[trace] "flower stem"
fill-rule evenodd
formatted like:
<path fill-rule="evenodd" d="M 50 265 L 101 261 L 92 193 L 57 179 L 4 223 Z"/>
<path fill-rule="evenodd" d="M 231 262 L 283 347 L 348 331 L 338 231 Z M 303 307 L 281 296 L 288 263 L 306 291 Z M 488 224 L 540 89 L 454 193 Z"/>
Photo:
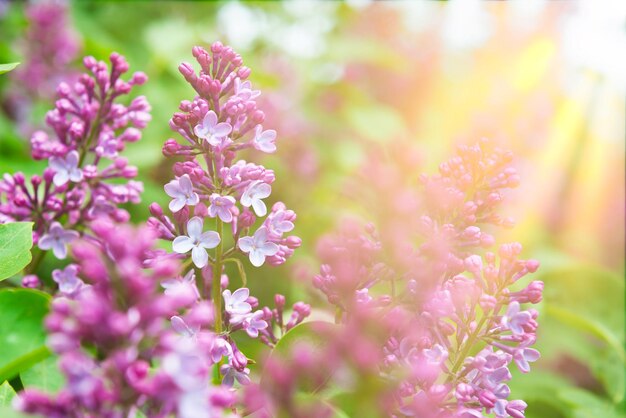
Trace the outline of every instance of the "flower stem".
<path fill-rule="evenodd" d="M 215 334 L 221 334 L 222 330 L 222 306 L 221 283 L 222 263 L 223 241 L 223 224 L 220 218 L 216 216 L 216 230 L 221 239 L 220 242 L 216 248 L 215 255 L 215 259 L 212 268 L 213 273 L 212 288 L 211 294 L 215 311 Z"/>
<path fill-rule="evenodd" d="M 39 249 L 34 247 L 33 251 L 34 255 L 31 262 L 27 267 L 25 271 L 26 274 L 35 274 L 40 264 L 47 252 Z"/>

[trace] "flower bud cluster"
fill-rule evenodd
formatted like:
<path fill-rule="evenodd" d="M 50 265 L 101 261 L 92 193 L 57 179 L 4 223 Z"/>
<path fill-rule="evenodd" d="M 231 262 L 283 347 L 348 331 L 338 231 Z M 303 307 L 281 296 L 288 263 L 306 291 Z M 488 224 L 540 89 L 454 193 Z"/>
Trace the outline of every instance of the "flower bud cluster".
<path fill-rule="evenodd" d="M 89 225 L 98 217 L 105 217 L 117 222 L 126 222 L 129 214 L 118 206 L 125 203 L 138 203 L 143 189 L 142 183 L 132 180 L 137 174 L 137 168 L 129 165 L 127 159 L 120 155 L 126 144 L 141 139 L 141 131 L 150 119 L 150 107 L 144 96 L 136 97 L 128 106 L 119 103 L 121 97 L 129 94 L 133 87 L 144 83 L 148 78 L 141 72 L 135 72 L 127 82 L 120 77 L 129 70 L 128 62 L 120 55 L 114 52 L 110 57 L 110 66 L 87 56 L 83 62 L 90 74 L 82 74 L 74 84 L 62 83 L 58 85 L 56 107 L 47 113 L 46 120 L 50 132 L 36 131 L 31 138 L 32 156 L 35 160 L 48 160 L 48 166 L 42 175 L 34 175 L 28 181 L 22 173 L 6 174 L 0 182 L 0 223 L 30 221 L 34 223 L 33 241 L 43 251 L 51 250 L 60 260 L 67 256 L 67 246 L 80 235 L 92 236 Z"/>
<path fill-rule="evenodd" d="M 213 333 L 177 334 L 210 325 L 212 319 L 210 302 L 197 303 L 191 286 L 178 286 L 163 294 L 158 288 L 158 283 L 175 274 L 180 267 L 176 259 L 161 259 L 146 270 L 143 264 L 154 246 L 155 234 L 149 227 L 135 230 L 128 226 L 116 226 L 105 220 L 98 220 L 92 227 L 101 239 L 97 242 L 83 241 L 72 249 L 77 263 L 53 274 L 61 289 L 54 299 L 45 322 L 49 334 L 48 345 L 59 357 L 59 367 L 65 378 L 65 386 L 56 394 L 50 395 L 31 388 L 24 390 L 14 403 L 19 411 L 51 417 L 79 417 L 94 416 L 110 418 L 140 414 L 150 417 L 195 417 L 201 409 L 208 416 L 222 416 L 222 411 L 232 406 L 235 396 L 224 387 L 210 385 L 212 368 L 219 359 L 216 348 L 220 343 Z M 188 326 L 180 322 L 179 313 L 185 311 Z"/>
<path fill-rule="evenodd" d="M 539 352 L 532 347 L 536 340 L 537 312 L 522 305 L 540 303 L 543 285 L 540 281 L 524 282 L 523 277 L 538 270 L 538 261 L 519 259 L 523 247 L 517 243 L 501 245 L 497 254 L 480 250 L 494 245 L 494 238 L 481 230 L 486 223 L 506 227 L 508 223 L 495 212 L 501 201 L 501 189 L 515 187 L 520 179 L 510 166 L 511 154 L 493 147 L 485 140 L 476 145 L 459 148 L 458 156 L 441 165 L 439 175 L 421 177 L 421 208 L 425 210 L 420 220 L 419 241 L 396 244 L 389 250 L 372 225 L 362 229 L 350 223 L 344 224 L 338 236 L 325 238 L 320 245 L 320 256 L 325 263 L 312 282 L 336 309 L 336 320 L 347 325 L 364 312 L 376 312 L 375 321 L 393 316 L 397 325 L 383 345 L 384 360 L 378 363 L 380 377 L 387 382 L 386 387 L 394 387 L 393 401 L 386 411 L 396 416 L 445 417 L 481 417 L 489 413 L 499 418 L 524 416 L 525 402 L 509 399 L 511 392 L 507 383 L 512 376 L 508 368 L 514 363 L 522 373 L 530 372 L 530 363 L 539 359 Z M 403 248 L 414 259 L 409 263 L 393 263 L 401 258 L 388 253 Z"/>
<path fill-rule="evenodd" d="M 220 378 L 213 380 L 229 388 L 236 384 L 246 385 L 250 383 L 249 359 L 240 350 L 232 335 L 239 331 L 272 347 L 283 334 L 304 320 L 310 314 L 310 307 L 302 302 L 295 303 L 290 319 L 283 321 L 284 297 L 276 295 L 276 309 L 261 308 L 245 284 L 247 280 L 242 253 L 255 268 L 266 264 L 277 266 L 283 264 L 301 244 L 300 238 L 289 234 L 295 227 L 296 214 L 281 202 L 276 202 L 268 209 L 267 201 L 271 194 L 275 176 L 273 171 L 262 166 L 236 158 L 237 154 L 247 149 L 270 153 L 276 152 L 276 131 L 263 129 L 264 114 L 257 106 L 255 100 L 260 94 L 247 79 L 251 72 L 232 49 L 217 42 L 208 51 L 201 47 L 194 47 L 192 52 L 200 67 L 198 74 L 188 63 L 181 64 L 179 70 L 198 95 L 191 101 L 183 101 L 170 121 L 170 127 L 184 139 L 184 145 L 173 139 L 167 140 L 163 147 L 163 155 L 178 158 L 173 167 L 174 178 L 164 186 L 165 192 L 171 199 L 168 206 L 171 215 L 166 214 L 161 206 L 154 202 L 150 207 L 151 217 L 148 223 L 162 240 L 171 241 L 172 253 L 155 253 L 153 260 L 175 257 L 187 261 L 180 277 L 164 282 L 166 294 L 182 284 L 193 288 L 199 302 L 212 300 L 212 327 L 192 327 L 193 318 L 183 315 L 172 318 L 172 326 L 182 334 L 193 338 L 204 333 L 213 334 L 215 342 L 210 351 L 211 360 L 219 366 Z M 244 287 L 231 290 L 226 265 L 234 266 Z"/>
<path fill-rule="evenodd" d="M 185 146 L 171 138 L 164 143 L 163 152 L 166 157 L 182 157 L 184 161 L 175 163 L 173 169 L 175 176 L 165 187 L 165 191 L 172 199 L 169 205 L 174 219 L 166 216 L 158 205 L 153 205 L 151 224 L 160 231 L 161 238 L 173 241 L 173 252 L 184 254 L 190 251 L 194 265 L 200 269 L 216 261 L 209 258 L 206 251 L 224 243 L 223 224 L 229 224 L 235 246 L 223 251 L 230 253 L 237 251 L 246 254 L 253 265 L 258 267 L 266 262 L 274 266 L 283 264 L 302 243 L 298 237 L 285 235 L 293 230 L 296 214 L 280 202 L 275 203 L 268 212 L 266 201 L 271 196 L 274 172 L 260 165 L 236 159 L 238 153 L 246 149 L 254 149 L 267 153 L 276 152 L 276 130 L 263 130 L 264 113 L 258 108 L 255 100 L 260 94 L 247 79 L 251 70 L 244 66 L 241 57 L 230 48 L 216 41 L 208 51 L 201 47 L 193 47 L 193 54 L 201 68 L 198 74 L 189 63 L 182 63 L 178 69 L 198 95 L 191 101 L 183 101 L 170 121 L 170 127 L 186 141 Z M 212 218 L 216 226 L 216 235 L 205 233 L 192 227 Z M 264 220 L 254 229 L 258 219 Z"/>

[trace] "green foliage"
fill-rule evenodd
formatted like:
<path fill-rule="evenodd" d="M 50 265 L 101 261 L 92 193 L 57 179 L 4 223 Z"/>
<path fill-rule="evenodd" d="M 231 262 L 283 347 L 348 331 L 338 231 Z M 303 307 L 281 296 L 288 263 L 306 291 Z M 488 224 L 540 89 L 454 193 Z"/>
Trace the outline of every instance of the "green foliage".
<path fill-rule="evenodd" d="M 0 224 L 0 281 L 12 276 L 20 271 L 29 264 L 32 258 L 30 251 L 32 247 L 32 230 L 33 224 L 29 222 L 19 222 L 15 223 Z"/>
<path fill-rule="evenodd" d="M 320 349 L 325 343 L 324 333 L 331 330 L 335 325 L 328 322 L 318 321 L 302 322 L 290 330 L 280 339 L 274 348 L 271 355 L 279 355 L 284 358 L 288 357 L 293 348 L 300 344 L 305 344 L 314 349 Z M 300 389 L 305 393 L 314 393 L 320 390 L 324 383 L 332 377 L 332 374 L 329 374 L 321 385 L 308 384 L 302 385 Z"/>
<path fill-rule="evenodd" d="M 541 279 L 545 282 L 544 301 L 540 307 L 540 323 L 537 347 L 542 352 L 542 358 L 531 373 L 520 378 L 514 378 L 511 384 L 512 393 L 529 402 L 528 417 L 559 416 L 576 418 L 597 417 L 618 417 L 624 405 L 626 355 L 624 349 L 624 281 L 614 273 L 593 266 L 583 265 L 569 261 L 540 270 Z M 598 387 L 594 393 L 576 386 L 583 385 L 589 388 Z"/>
<path fill-rule="evenodd" d="M 48 357 L 50 352 L 45 345 L 46 335 L 43 326 L 43 319 L 48 311 L 50 296 L 42 292 L 29 289 L 0 289 L 0 298 L 0 341 L 0 380 L 10 379 Z"/>
<path fill-rule="evenodd" d="M 20 377 L 24 387 L 34 387 L 45 392 L 54 393 L 58 392 L 64 385 L 64 377 L 60 372 L 57 365 L 58 357 L 54 356 L 51 356 L 34 365 L 20 374 Z"/>
<path fill-rule="evenodd" d="M 11 400 L 15 397 L 16 393 L 12 386 L 10 385 L 8 381 L 4 381 L 0 387 L 0 407 L 9 406 L 11 405 Z"/>
<path fill-rule="evenodd" d="M 15 69 L 20 63 L 19 62 L 16 62 L 12 63 L 0 64 L 0 74 L 4 74 L 9 72 Z"/>

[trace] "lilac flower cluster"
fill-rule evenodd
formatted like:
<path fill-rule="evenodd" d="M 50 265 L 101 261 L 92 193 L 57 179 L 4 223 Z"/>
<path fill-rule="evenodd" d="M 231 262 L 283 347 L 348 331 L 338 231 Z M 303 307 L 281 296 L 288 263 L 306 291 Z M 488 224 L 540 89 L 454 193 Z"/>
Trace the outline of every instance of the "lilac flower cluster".
<path fill-rule="evenodd" d="M 163 283 L 168 291 L 182 283 L 192 285 L 200 300 L 211 300 L 214 306 L 215 320 L 211 331 L 191 328 L 185 318 L 177 317 L 172 324 L 184 334 L 192 335 L 213 331 L 217 340 L 211 355 L 216 362 L 226 357 L 220 368 L 224 385 L 232 386 L 235 381 L 244 384 L 250 383 L 248 361 L 238 348 L 230 334 L 240 331 L 269 345 L 276 344 L 275 324 L 283 333 L 302 321 L 310 312 L 310 307 L 300 302 L 294 305 L 294 313 L 287 324 L 283 324 L 284 297 L 276 295 L 276 309 L 258 309 L 258 302 L 245 287 L 231 291 L 225 269 L 227 263 L 235 266 L 244 286 L 247 281 L 244 265 L 237 253 L 245 254 L 253 266 L 259 267 L 266 263 L 276 266 L 284 263 L 302 243 L 298 237 L 286 235 L 294 229 L 295 213 L 278 201 L 268 210 L 266 201 L 271 195 L 274 172 L 260 165 L 236 159 L 237 153 L 250 148 L 269 153 L 275 152 L 276 131 L 263 129 L 264 113 L 257 107 L 255 99 L 260 94 L 247 79 L 251 71 L 242 65 L 242 58 L 229 47 L 215 42 L 208 51 L 200 47 L 193 47 L 193 54 L 202 69 L 198 74 L 185 62 L 178 69 L 197 94 L 193 101 L 183 101 L 170 122 L 170 127 L 187 141 L 183 146 L 173 139 L 166 140 L 163 149 L 164 156 L 183 158 L 173 166 L 175 177 L 163 188 L 171 199 L 169 206 L 172 216 L 165 215 L 163 209 L 154 202 L 150 208 L 153 217 L 148 221 L 162 239 L 171 241 L 173 254 L 160 255 L 189 260 L 185 264 L 186 272 L 173 282 Z"/>
<path fill-rule="evenodd" d="M 536 339 L 537 311 L 522 307 L 528 303 L 539 303 L 544 283 L 535 281 L 519 286 L 524 276 L 537 270 L 538 261 L 518 259 L 522 249 L 519 243 L 501 245 L 497 256 L 492 252 L 481 253 L 479 249 L 492 246 L 495 240 L 482 230 L 484 224 L 509 225 L 494 212 L 501 200 L 501 189 L 516 186 L 519 177 L 510 166 L 511 156 L 483 141 L 475 146 L 459 148 L 459 155 L 441 166 L 439 175 L 421 178 L 422 216 L 414 235 L 421 237 L 417 245 L 407 242 L 392 247 L 404 249 L 405 257 L 389 256 L 383 236 L 370 224 L 363 231 L 357 224 L 345 222 L 339 236 L 326 238 L 320 245 L 321 258 L 327 262 L 312 282 L 336 309 L 335 319 L 341 328 L 332 330 L 328 343 L 295 348 L 290 359 L 304 367 L 313 358 L 324 358 L 328 367 L 317 370 L 325 376 L 325 388 L 335 384 L 359 394 L 359 382 L 366 381 L 378 389 L 375 399 L 368 400 L 371 410 L 377 410 L 380 415 L 396 417 L 446 417 L 469 418 L 492 414 L 498 418 L 523 418 L 526 405 L 522 400 L 509 400 L 510 367 L 513 362 L 522 373 L 530 372 L 530 363 L 539 359 L 539 352 L 531 347 Z M 247 393 L 249 407 L 272 416 L 274 410 L 295 416 L 328 416 L 328 407 L 320 404 L 314 412 L 294 409 L 295 383 L 303 377 L 296 371 L 289 372 L 275 359 L 270 359 L 267 368 L 273 382 L 291 389 L 280 393 L 271 386 L 251 388 Z"/>
<path fill-rule="evenodd" d="M 17 82 L 7 97 L 6 106 L 23 133 L 32 132 L 29 117 L 33 102 L 43 99 L 50 100 L 54 98 L 56 86 L 63 81 L 68 82 L 77 77 L 76 73 L 69 69 L 69 64 L 75 60 L 80 49 L 80 40 L 76 32 L 72 29 L 67 4 L 61 1 L 47 1 L 30 2 L 25 8 L 25 12 L 28 23 L 28 27 L 21 46 L 23 56 L 21 65 L 10 74 Z"/>
<path fill-rule="evenodd" d="M 271 194 L 271 184 L 275 181 L 274 172 L 260 165 L 236 159 L 237 152 L 250 148 L 269 153 L 275 152 L 276 131 L 263 129 L 264 113 L 257 108 L 255 99 L 260 93 L 246 80 L 251 71 L 242 65 L 241 57 L 228 47 L 215 42 L 210 52 L 196 46 L 192 51 L 202 70 L 197 75 L 190 64 L 183 63 L 178 69 L 199 95 L 192 101 L 183 101 L 180 106 L 181 112 L 175 114 L 170 123 L 171 128 L 182 136 L 190 145 L 182 145 L 170 138 L 163 147 L 164 155 L 184 157 L 185 161 L 174 164 L 175 177 L 164 189 L 172 199 L 168 207 L 175 215 L 177 225 L 164 218 L 159 207 L 153 207 L 153 222 L 159 229 L 164 239 L 174 239 L 174 252 L 183 254 L 192 250 L 192 258 L 196 267 L 203 268 L 208 262 L 205 250 L 218 247 L 216 235 L 205 235 L 201 240 L 202 231 L 195 228 L 206 218 L 214 218 L 219 239 L 223 239 L 221 231 L 224 223 L 229 224 L 236 246 L 226 253 L 238 250 L 248 255 L 252 264 L 258 267 L 267 262 L 272 265 L 281 265 L 301 243 L 298 237 L 284 235 L 294 228 L 295 213 L 279 202 L 272 206 L 269 215 L 265 201 Z M 246 235 L 259 217 L 266 219 L 250 236 Z M 189 212 L 193 205 L 195 219 L 190 225 Z"/>
<path fill-rule="evenodd" d="M 24 63 L 15 74 L 16 79 L 22 83 L 23 88 L 32 88 L 31 96 L 40 98 L 42 96 L 52 98 L 55 86 L 64 80 L 68 66 L 76 57 L 80 47 L 80 42 L 70 22 L 67 4 L 59 1 L 44 1 L 30 3 L 25 10 L 29 26 L 24 39 L 25 58 Z"/>
<path fill-rule="evenodd" d="M 142 415 L 153 418 L 175 416 L 186 418 L 202 416 L 222 417 L 222 411 L 234 404 L 234 395 L 224 387 L 210 385 L 212 365 L 220 359 L 221 341 L 212 333 L 195 332 L 178 336 L 177 332 L 211 325 L 213 318 L 210 302 L 196 303 L 197 295 L 190 286 L 178 286 L 163 294 L 158 288 L 158 282 L 173 276 L 180 268 L 178 261 L 169 257 L 153 260 L 148 271 L 144 262 L 154 253 L 155 232 L 148 228 L 135 230 L 128 226 L 114 226 L 109 220 L 98 220 L 92 227 L 100 241 L 83 241 L 72 249 L 79 265 L 71 264 L 64 271 L 55 270 L 54 279 L 59 283 L 60 291 L 53 302 L 45 324 L 49 333 L 48 344 L 59 357 L 59 367 L 67 382 L 58 394 L 51 395 L 27 388 L 14 403 L 18 410 L 53 418 L 75 418 L 92 417 L 113 418 Z M 187 325 L 177 315 L 184 311 Z"/>
<path fill-rule="evenodd" d="M 48 167 L 41 176 L 35 174 L 28 182 L 22 173 L 6 174 L 0 182 L 0 223 L 19 221 L 34 221 L 33 241 L 42 252 L 50 250 L 60 260 L 67 256 L 67 246 L 80 235 L 90 236 L 89 224 L 95 219 L 103 216 L 119 222 L 128 221 L 128 213 L 118 205 L 130 202 L 138 203 L 143 187 L 141 183 L 132 180 L 137 174 L 137 169 L 129 164 L 120 154 L 126 144 L 141 139 L 141 131 L 150 119 L 150 106 L 143 96 L 133 99 L 129 105 L 118 103 L 121 97 L 130 93 L 134 86 L 143 84 L 147 78 L 142 72 L 135 72 L 127 82 L 120 77 L 128 71 L 128 64 L 121 55 L 114 53 L 110 57 L 110 68 L 91 57 L 84 58 L 84 65 L 92 75 L 84 74 L 72 85 L 62 82 L 57 89 L 58 98 L 54 109 L 48 112 L 45 121 L 52 132 L 36 131 L 31 138 L 32 155 L 35 160 L 48 159 Z M 34 272 L 36 268 L 35 262 L 29 271 Z M 121 179 L 130 180 L 124 183 Z"/>

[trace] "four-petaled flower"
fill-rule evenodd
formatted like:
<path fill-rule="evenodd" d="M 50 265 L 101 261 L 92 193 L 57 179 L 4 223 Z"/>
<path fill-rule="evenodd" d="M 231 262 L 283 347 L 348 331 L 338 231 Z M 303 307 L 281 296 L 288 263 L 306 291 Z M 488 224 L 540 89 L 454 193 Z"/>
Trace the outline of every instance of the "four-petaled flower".
<path fill-rule="evenodd" d="M 222 294 L 224 299 L 224 308 L 226 312 L 232 315 L 244 315 L 249 313 L 252 309 L 251 305 L 246 301 L 249 296 L 249 288 L 240 288 L 231 294 L 231 290 L 225 289 Z"/>
<path fill-rule="evenodd" d="M 510 330 L 513 334 L 518 335 L 523 335 L 524 331 L 523 326 L 527 324 L 532 318 L 530 313 L 526 311 L 520 311 L 520 304 L 516 301 L 510 302 L 510 304 L 506 314 L 502 318 L 501 322 L 504 327 Z"/>
<path fill-rule="evenodd" d="M 244 319 L 242 324 L 243 328 L 251 338 L 255 338 L 259 336 L 259 331 L 268 327 L 267 321 L 263 320 L 264 312 L 259 310 L 249 315 Z"/>
<path fill-rule="evenodd" d="M 63 270 L 56 269 L 52 273 L 52 277 L 54 281 L 58 284 L 60 293 L 67 296 L 72 296 L 78 293 L 83 287 L 84 283 L 81 279 L 77 277 L 78 268 L 75 264 L 70 264 Z"/>
<path fill-rule="evenodd" d="M 55 172 L 53 179 L 54 184 L 57 186 L 61 186 L 65 184 L 69 181 L 78 182 L 83 179 L 83 171 L 78 167 L 79 159 L 79 153 L 72 149 L 65 158 L 61 157 L 51 157 L 49 160 L 49 165 Z"/>
<path fill-rule="evenodd" d="M 249 254 L 250 263 L 257 267 L 261 266 L 264 262 L 266 257 L 275 255 L 279 249 L 278 245 L 267 240 L 267 229 L 264 227 L 260 227 L 251 238 L 250 236 L 240 238 L 238 241 L 238 245 L 241 251 Z"/>
<path fill-rule="evenodd" d="M 276 147 L 275 142 L 277 134 L 275 130 L 269 130 L 263 131 L 262 125 L 258 125 L 255 129 L 255 136 L 253 140 L 253 144 L 256 149 L 263 152 L 268 153 L 272 153 L 276 151 Z"/>
<path fill-rule="evenodd" d="M 169 207 L 172 212 L 177 212 L 187 205 L 193 206 L 199 203 L 199 195 L 193 191 L 193 184 L 188 174 L 184 174 L 183 176 L 171 181 L 164 186 L 165 192 L 174 199 L 169 203 Z"/>
<path fill-rule="evenodd" d="M 435 344 L 432 348 L 423 350 L 424 355 L 427 359 L 428 363 L 436 365 L 440 365 L 446 360 L 448 356 L 448 352 L 443 346 L 439 344 Z"/>
<path fill-rule="evenodd" d="M 274 234 L 281 235 L 294 229 L 294 225 L 292 221 L 285 219 L 287 215 L 284 210 L 280 210 L 272 213 L 268 216 L 266 225 L 268 226 L 270 232 Z"/>
<path fill-rule="evenodd" d="M 53 222 L 50 227 L 47 234 L 44 234 L 39 240 L 38 245 L 41 250 L 48 250 L 52 249 L 54 255 L 59 259 L 64 259 L 67 255 L 67 244 L 79 237 L 79 233 L 72 230 L 64 230 L 60 223 L 56 222 Z"/>
<path fill-rule="evenodd" d="M 265 216 L 267 212 L 266 204 L 261 200 L 267 198 L 271 193 L 271 187 L 270 185 L 259 180 L 256 180 L 251 183 L 248 186 L 241 197 L 241 203 L 244 207 L 248 207 L 252 206 L 257 216 Z"/>
<path fill-rule="evenodd" d="M 251 100 L 259 96 L 262 93 L 258 90 L 252 90 L 251 82 L 248 80 L 242 82 L 240 78 L 236 77 L 234 84 L 234 94 L 244 100 Z"/>
<path fill-rule="evenodd" d="M 195 282 L 195 273 L 193 269 L 190 269 L 185 275 L 184 277 L 178 277 L 165 280 L 160 284 L 164 289 L 164 294 L 171 296 L 174 296 L 180 292 L 181 290 L 184 291 L 184 287 L 187 286 L 191 287 L 196 295 L 197 298 L 201 298 L 199 292 Z"/>
<path fill-rule="evenodd" d="M 530 348 L 517 348 L 513 354 L 513 358 L 519 369 L 523 373 L 527 373 L 530 371 L 530 367 L 529 362 L 535 362 L 540 358 L 540 354 L 538 350 Z"/>
<path fill-rule="evenodd" d="M 231 388 L 234 384 L 235 379 L 242 385 L 246 385 L 250 383 L 249 372 L 251 371 L 247 368 L 244 368 L 242 372 L 238 370 L 230 364 L 225 364 L 220 367 L 220 371 L 224 376 L 222 384 Z"/>
<path fill-rule="evenodd" d="M 211 344 L 210 353 L 211 358 L 214 363 L 217 363 L 221 361 L 222 357 L 230 357 L 233 353 L 231 345 L 221 337 L 216 337 Z"/>
<path fill-rule="evenodd" d="M 192 328 L 179 316 L 172 316 L 170 319 L 172 327 L 176 332 L 184 337 L 190 338 L 194 338 L 197 334 L 201 327 L 197 326 Z"/>
<path fill-rule="evenodd" d="M 218 118 L 215 112 L 211 110 L 212 111 L 207 112 L 202 122 L 195 127 L 194 130 L 195 134 L 200 138 L 205 139 L 211 146 L 217 146 L 221 144 L 223 138 L 227 136 L 232 130 L 232 126 L 228 123 L 224 122 L 218 123 Z"/>
<path fill-rule="evenodd" d="M 231 210 L 231 208 L 235 205 L 236 201 L 232 196 L 222 196 L 217 193 L 214 193 L 209 197 L 210 205 L 208 209 L 208 213 L 210 217 L 214 217 L 218 216 L 223 222 L 229 223 L 232 221 L 233 217 Z"/>
<path fill-rule="evenodd" d="M 214 248 L 220 243 L 220 237 L 218 233 L 213 231 L 202 232 L 203 226 L 203 220 L 198 217 L 192 217 L 187 223 L 187 236 L 184 235 L 176 237 L 173 242 L 173 250 L 177 253 L 183 254 L 192 251 L 192 261 L 198 268 L 202 268 L 208 264 L 208 254 L 206 250 Z"/>

